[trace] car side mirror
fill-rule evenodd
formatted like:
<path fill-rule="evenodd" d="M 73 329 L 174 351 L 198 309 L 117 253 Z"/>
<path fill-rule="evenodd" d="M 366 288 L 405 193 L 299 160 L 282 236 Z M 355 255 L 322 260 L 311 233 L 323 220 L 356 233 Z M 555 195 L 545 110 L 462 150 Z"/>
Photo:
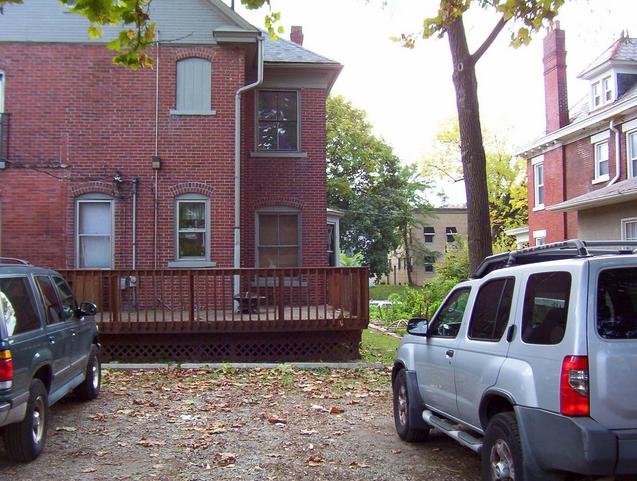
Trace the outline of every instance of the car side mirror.
<path fill-rule="evenodd" d="M 82 302 L 79 308 L 79 313 L 81 317 L 88 316 L 94 316 L 97 312 L 97 308 L 95 304 L 87 302 Z"/>
<path fill-rule="evenodd" d="M 413 318 L 408 321 L 407 330 L 409 334 L 418 336 L 427 337 L 428 333 L 428 326 L 429 320 L 422 318 Z"/>

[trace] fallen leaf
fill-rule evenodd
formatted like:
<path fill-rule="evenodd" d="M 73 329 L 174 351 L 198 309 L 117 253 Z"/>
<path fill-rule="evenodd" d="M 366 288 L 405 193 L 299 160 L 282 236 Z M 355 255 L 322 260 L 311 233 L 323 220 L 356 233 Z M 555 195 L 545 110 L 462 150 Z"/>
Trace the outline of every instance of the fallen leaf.
<path fill-rule="evenodd" d="M 56 427 L 56 431 L 73 432 L 77 431 L 77 428 L 75 427 L 67 426 L 64 426 L 60 427 Z"/>
<path fill-rule="evenodd" d="M 232 466 L 236 463 L 237 457 L 236 453 L 221 452 L 223 453 L 217 453 L 215 456 L 216 461 L 219 466 L 225 467 Z"/>
<path fill-rule="evenodd" d="M 318 466 L 325 461 L 324 460 L 322 457 L 321 457 L 317 455 L 313 455 L 308 458 L 308 465 L 311 466 Z"/>
<path fill-rule="evenodd" d="M 158 441 L 142 438 L 136 443 L 144 447 L 152 447 L 165 445 L 165 441 Z"/>
<path fill-rule="evenodd" d="M 83 473 L 92 473 L 98 470 L 96 469 L 98 468 L 91 467 L 93 468 L 86 468 L 81 471 Z"/>
<path fill-rule="evenodd" d="M 356 461 L 354 461 L 348 466 L 351 468 L 357 467 L 362 468 L 369 468 L 370 466 L 364 463 L 360 463 Z"/>
<path fill-rule="evenodd" d="M 329 411 L 330 414 L 341 414 L 345 412 L 345 410 L 341 408 L 333 406 L 332 406 Z"/>
<path fill-rule="evenodd" d="M 300 433 L 301 435 L 308 436 L 312 435 L 317 433 L 319 431 L 313 430 L 301 430 Z"/>
<path fill-rule="evenodd" d="M 268 420 L 269 423 L 274 424 L 283 424 L 283 425 L 287 424 L 287 420 L 285 419 L 274 417 L 269 417 Z"/>

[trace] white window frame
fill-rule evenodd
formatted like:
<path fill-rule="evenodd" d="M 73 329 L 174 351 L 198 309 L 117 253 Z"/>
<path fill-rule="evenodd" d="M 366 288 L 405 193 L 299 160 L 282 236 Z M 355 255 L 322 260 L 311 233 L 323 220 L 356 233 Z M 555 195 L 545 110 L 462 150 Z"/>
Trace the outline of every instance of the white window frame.
<path fill-rule="evenodd" d="M 75 220 L 74 218 L 75 230 L 74 234 L 75 242 L 75 265 L 77 269 L 96 269 L 95 267 L 80 267 L 80 237 L 81 235 L 79 231 L 80 225 L 80 204 L 91 203 L 104 203 L 109 204 L 110 208 L 111 218 L 110 245 L 110 266 L 105 268 L 96 268 L 99 269 L 114 269 L 114 255 L 115 233 L 115 205 L 114 200 L 112 197 L 105 194 L 94 193 L 92 194 L 86 194 L 77 198 L 75 202 Z M 82 234 L 82 236 L 86 236 L 88 234 Z"/>
<path fill-rule="evenodd" d="M 596 108 L 602 105 L 601 81 L 598 81 L 591 84 L 591 103 L 593 108 Z"/>
<path fill-rule="evenodd" d="M 533 170 L 534 199 L 534 206 L 533 211 L 543 210 L 545 207 L 545 201 L 546 191 L 544 179 L 545 179 L 543 156 L 535 158 L 532 162 Z M 538 171 L 541 167 L 542 171 L 542 182 L 540 185 L 536 180 L 538 177 Z M 539 192 L 540 186 L 542 189 L 542 202 L 539 202 Z"/>
<path fill-rule="evenodd" d="M 302 263 L 303 255 L 302 221 L 302 218 L 300 210 L 287 207 L 268 207 L 255 211 L 255 253 L 256 267 L 260 266 L 260 255 L 259 250 L 261 246 L 259 237 L 260 229 L 260 214 L 281 214 L 288 215 L 293 214 L 297 216 L 297 237 L 298 241 L 297 266 L 294 267 L 301 267 Z M 283 245 L 276 245 L 279 247 L 295 247 L 291 245 L 289 246 Z M 292 267 L 284 267 L 287 268 L 294 268 Z M 277 266 L 276 268 L 281 268 Z"/>
<path fill-rule="evenodd" d="M 210 199 L 206 196 L 200 194 L 189 193 L 175 197 L 174 213 L 174 241 L 175 251 L 174 253 L 175 263 L 187 263 L 210 262 L 211 231 L 210 220 Z M 179 236 L 180 230 L 179 225 L 180 203 L 201 203 L 205 204 L 205 225 L 203 229 L 190 229 L 186 232 L 204 232 L 204 238 L 205 256 L 189 256 L 179 257 Z"/>
<path fill-rule="evenodd" d="M 213 99 L 212 94 L 212 63 L 209 59 L 200 57 L 188 57 L 177 60 L 175 64 L 175 108 L 170 110 L 170 115 L 200 115 L 202 116 L 215 115 L 216 111 L 212 109 L 212 103 Z M 204 94 L 207 95 L 207 102 L 200 106 L 190 106 L 178 105 L 178 96 L 179 86 L 184 80 L 179 78 L 179 64 L 185 65 L 186 62 L 191 62 L 193 61 L 205 63 L 210 66 L 209 90 Z"/>
<path fill-rule="evenodd" d="M 637 169 L 634 168 L 637 164 L 637 148 L 635 152 L 632 152 L 631 144 L 630 140 L 634 135 L 637 139 L 637 129 L 626 131 L 626 155 L 628 178 L 637 177 Z M 634 120 L 631 124 L 635 122 Z"/>
<path fill-rule="evenodd" d="M 255 106 L 254 111 L 255 115 L 254 150 L 258 153 L 270 153 L 297 154 L 301 152 L 301 97 L 299 89 L 289 88 L 263 88 L 255 92 Z M 262 92 L 288 92 L 296 94 L 297 118 L 296 141 L 297 150 L 288 150 L 266 149 L 259 148 L 259 97 Z"/>
<path fill-rule="evenodd" d="M 595 170 L 593 183 L 598 183 L 605 182 L 609 180 L 610 166 L 610 145 L 608 140 L 604 140 L 593 144 L 594 152 L 594 166 Z M 603 174 L 600 173 L 600 167 L 603 162 L 606 162 L 607 166 L 607 169 L 609 173 Z M 599 157 L 598 153 L 605 153 L 606 158 L 603 159 Z"/>
<path fill-rule="evenodd" d="M 628 239 L 626 234 L 626 226 L 629 224 L 637 224 L 637 217 L 633 217 L 631 218 L 627 218 L 621 219 L 621 236 L 622 240 L 637 240 L 637 238 L 633 239 Z"/>
<path fill-rule="evenodd" d="M 4 72 L 5 71 L 0 70 L 0 114 L 4 113 L 4 104 L 5 90 L 6 76 Z"/>
<path fill-rule="evenodd" d="M 537 230 L 532 233 L 534 241 L 535 246 L 540 246 L 545 244 L 545 240 L 547 234 L 545 229 L 541 229 L 543 230 Z"/>
<path fill-rule="evenodd" d="M 603 104 L 609 103 L 613 101 L 614 97 L 614 91 L 612 81 L 612 76 L 607 76 L 602 78 L 601 83 L 601 88 L 602 100 Z"/>

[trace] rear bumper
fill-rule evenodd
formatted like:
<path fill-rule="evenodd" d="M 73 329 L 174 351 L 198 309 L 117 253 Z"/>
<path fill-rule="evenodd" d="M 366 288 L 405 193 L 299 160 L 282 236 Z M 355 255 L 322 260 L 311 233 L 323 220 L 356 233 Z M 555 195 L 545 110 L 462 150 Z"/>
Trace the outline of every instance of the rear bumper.
<path fill-rule="evenodd" d="M 590 418 L 568 417 L 534 408 L 519 407 L 515 408 L 520 428 L 520 434 L 525 456 L 540 468 L 547 471 L 565 471 L 584 475 L 601 476 L 620 474 L 637 474 L 637 430 L 615 431 L 609 430 Z"/>
<path fill-rule="evenodd" d="M 0 402 L 0 427 L 22 421 L 25 417 L 28 398 L 28 392 L 26 395 L 22 395 L 8 402 Z"/>

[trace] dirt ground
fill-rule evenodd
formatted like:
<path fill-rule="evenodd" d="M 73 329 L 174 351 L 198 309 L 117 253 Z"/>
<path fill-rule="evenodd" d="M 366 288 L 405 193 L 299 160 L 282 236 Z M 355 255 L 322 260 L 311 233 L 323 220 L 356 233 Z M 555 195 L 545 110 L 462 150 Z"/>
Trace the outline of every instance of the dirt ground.
<path fill-rule="evenodd" d="M 71 396 L 57 403 L 51 410 L 47 445 L 42 455 L 32 463 L 23 465 L 10 462 L 0 449 L 0 480 L 254 480 L 393 480 L 470 481 L 479 479 L 479 457 L 443 435 L 434 432 L 427 443 L 412 445 L 401 442 L 394 432 L 388 370 L 353 371 L 243 370 L 188 371 L 175 369 L 155 371 L 104 371 L 104 382 L 100 398 L 88 403 L 80 403 Z"/>

